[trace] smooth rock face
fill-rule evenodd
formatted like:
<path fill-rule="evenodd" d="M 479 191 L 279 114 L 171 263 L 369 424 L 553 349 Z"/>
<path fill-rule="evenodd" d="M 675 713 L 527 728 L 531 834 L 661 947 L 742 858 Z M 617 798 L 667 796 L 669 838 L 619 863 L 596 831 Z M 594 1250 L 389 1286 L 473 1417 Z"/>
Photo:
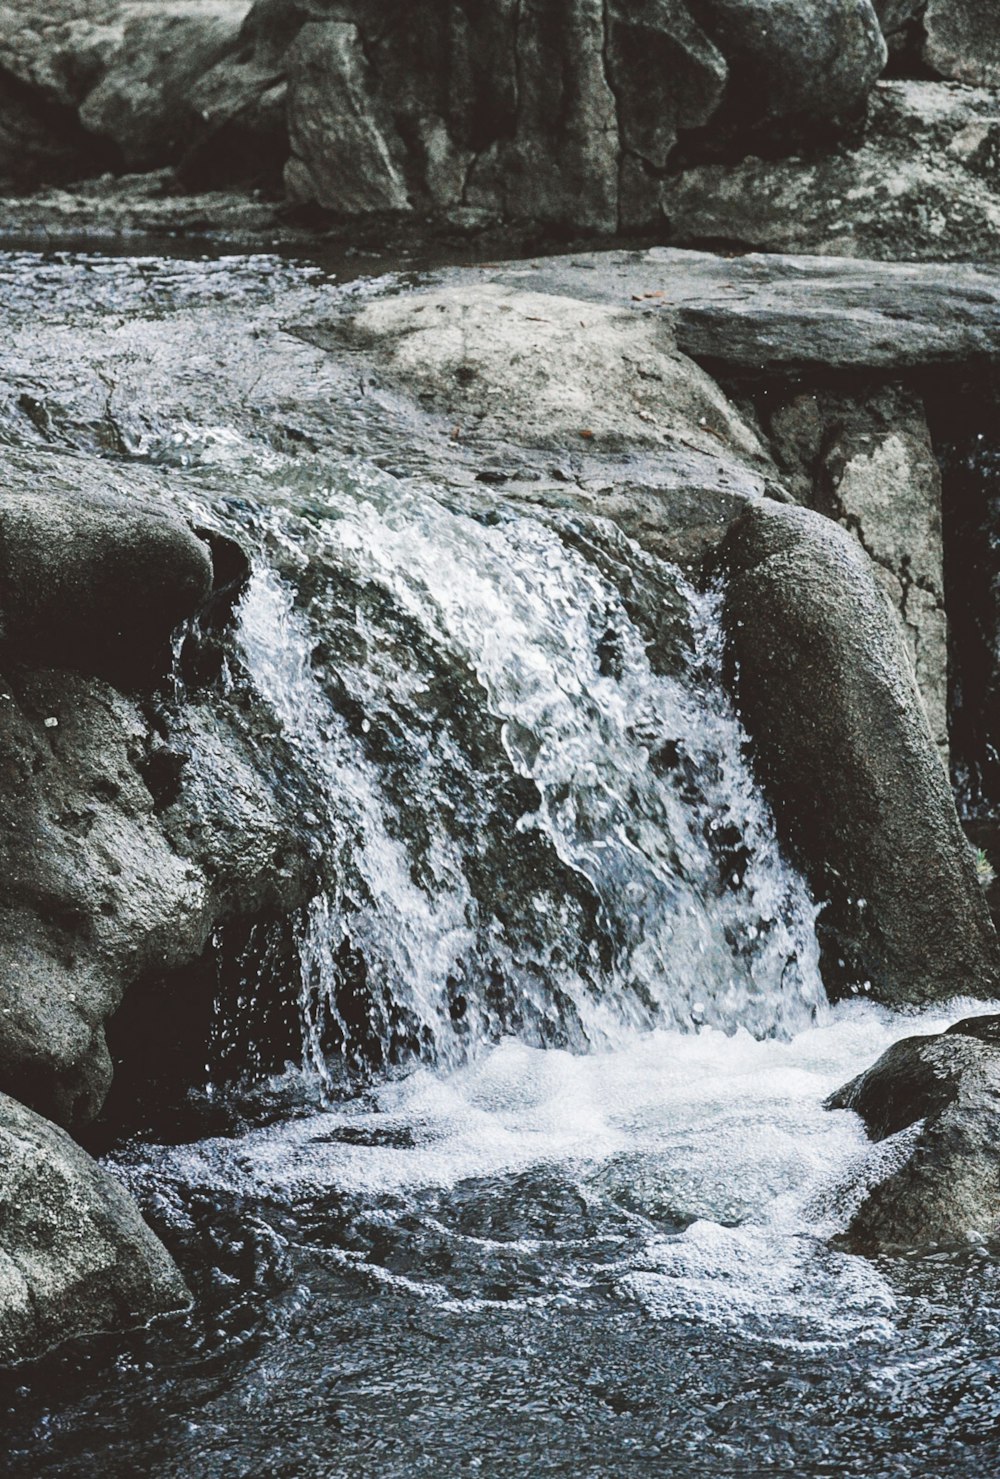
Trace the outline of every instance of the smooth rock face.
<path fill-rule="evenodd" d="M 577 253 L 571 258 L 543 258 L 530 269 L 500 267 L 490 278 L 505 285 L 625 307 L 635 315 L 650 315 L 670 321 L 678 348 L 717 374 L 830 370 L 903 370 L 1000 359 L 1000 272 L 995 267 L 965 264 L 858 262 L 840 257 L 761 253 L 733 256 L 656 246 L 644 252 Z"/>
<path fill-rule="evenodd" d="M 852 1110 L 860 1115 L 873 1139 L 881 1140 L 918 1125 L 901 1165 L 871 1190 L 852 1220 L 843 1241 L 854 1251 L 870 1253 L 996 1237 L 1000 1226 L 1000 1050 L 996 1040 L 996 1018 L 986 1017 L 959 1022 L 945 1034 L 905 1039 L 893 1045 L 872 1067 L 831 1096 L 827 1108 Z"/>
<path fill-rule="evenodd" d="M 41 485 L 0 488 L 0 652 L 15 652 L 17 662 L 80 668 L 128 685 L 153 676 L 174 629 L 207 599 L 212 583 L 212 563 L 208 548 L 177 516 L 150 500 L 128 497 L 109 487 L 100 491 L 73 488 L 64 476 L 61 487 L 55 477 Z"/>
<path fill-rule="evenodd" d="M 925 35 L 923 55 L 928 66 L 943 77 L 982 87 L 1000 87 L 1000 15 L 995 6 L 980 0 L 928 0 L 921 19 Z"/>
<path fill-rule="evenodd" d="M 842 118 L 860 112 L 888 54 L 877 16 L 868 0 L 702 0 L 695 8 L 704 26 L 730 64 L 731 75 L 729 103 L 750 122 L 765 118 L 807 118 L 814 121 Z"/>
<path fill-rule="evenodd" d="M 777 505 L 765 499 L 734 524 L 722 552 L 729 571 L 725 621 L 740 710 L 753 742 L 756 768 L 775 809 L 780 831 L 824 906 L 818 924 L 826 986 L 835 993 L 867 983 L 873 998 L 890 1003 L 944 1000 L 961 990 L 989 996 L 1000 982 L 1000 950 L 913 675 L 903 633 L 870 562 L 855 539 L 836 524 L 811 510 Z"/>
<path fill-rule="evenodd" d="M 736 164 L 695 166 L 665 183 L 660 201 L 670 240 L 676 243 L 717 239 L 768 251 L 806 252 L 879 259 L 996 261 L 1000 255 L 1000 196 L 996 181 L 996 151 L 1000 128 L 994 92 L 928 81 L 878 82 L 872 93 L 864 136 L 857 148 L 842 147 L 818 157 L 765 159 L 751 156 Z"/>
<path fill-rule="evenodd" d="M 369 80 L 368 69 L 358 29 L 353 25 L 328 23 L 304 25 L 288 54 L 289 83 L 288 114 L 292 156 L 285 170 L 286 187 L 293 201 L 314 202 L 341 215 L 409 210 L 406 182 L 390 150 L 388 139 L 378 120 L 379 109 Z"/>
<path fill-rule="evenodd" d="M 946 765 L 948 758 L 947 623 L 944 598 L 940 468 L 934 454 L 922 403 L 916 394 L 899 386 L 879 386 L 852 394 L 825 390 L 794 392 L 783 398 L 774 388 L 757 401 L 779 466 L 796 501 L 829 516 L 854 533 L 872 560 L 877 575 L 902 620 L 914 671 L 936 745 Z"/>
<path fill-rule="evenodd" d="M 732 453 L 764 460 L 763 446 L 716 385 L 702 370 L 675 349 L 669 324 L 591 303 L 486 284 L 444 288 L 441 292 L 376 299 L 342 322 L 295 330 L 312 343 L 344 343 L 373 355 L 383 373 L 460 426 L 462 435 L 504 435 L 523 445 L 549 447 L 645 447 L 678 443 L 710 453 Z"/>
<path fill-rule="evenodd" d="M 36 1357 L 61 1341 L 76 1336 L 125 1329 L 189 1306 L 190 1296 L 178 1271 L 121 1186 L 55 1126 L 0 1093 L 0 1365 Z"/>

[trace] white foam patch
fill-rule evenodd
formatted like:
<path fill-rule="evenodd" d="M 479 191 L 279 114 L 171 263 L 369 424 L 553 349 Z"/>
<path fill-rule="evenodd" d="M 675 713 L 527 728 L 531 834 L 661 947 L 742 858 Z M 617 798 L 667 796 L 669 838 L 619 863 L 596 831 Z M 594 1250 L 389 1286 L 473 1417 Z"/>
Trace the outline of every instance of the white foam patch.
<path fill-rule="evenodd" d="M 593 1198 L 612 1199 L 634 1214 L 645 1235 L 623 1265 L 609 1270 L 623 1293 L 657 1319 L 690 1321 L 749 1339 L 807 1348 L 891 1338 L 895 1296 L 875 1264 L 829 1249 L 828 1238 L 847 1223 L 865 1190 L 907 1156 L 912 1133 L 873 1147 L 855 1114 L 825 1111 L 823 1099 L 904 1035 L 935 1032 L 984 1003 L 958 1002 L 907 1017 L 859 1001 L 831 1009 L 826 1022 L 787 1041 L 758 1041 L 745 1034 L 655 1032 L 636 1037 L 628 1047 L 583 1057 L 506 1040 L 480 1060 L 445 1076 L 423 1068 L 357 1102 L 227 1139 L 142 1153 L 159 1177 L 298 1203 L 337 1191 L 367 1200 L 543 1167 L 559 1170 Z M 398 1138 L 403 1144 L 356 1144 L 332 1138 L 343 1131 Z"/>

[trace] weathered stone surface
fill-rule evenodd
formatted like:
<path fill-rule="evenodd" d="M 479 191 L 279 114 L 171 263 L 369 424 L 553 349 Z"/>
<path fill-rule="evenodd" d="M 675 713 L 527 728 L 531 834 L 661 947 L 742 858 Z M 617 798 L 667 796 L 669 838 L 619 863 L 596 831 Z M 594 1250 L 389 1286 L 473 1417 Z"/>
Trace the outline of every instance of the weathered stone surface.
<path fill-rule="evenodd" d="M 120 48 L 109 58 L 102 79 L 87 95 L 80 108 L 80 118 L 87 130 L 114 141 L 128 169 L 153 168 L 179 160 L 201 122 L 191 104 L 191 93 L 196 82 L 239 44 L 241 28 L 249 7 L 242 0 L 159 0 L 153 5 L 124 4 L 122 11 L 124 27 Z"/>
<path fill-rule="evenodd" d="M 517 444 L 547 447 L 646 447 L 678 443 L 725 458 L 726 452 L 766 461 L 760 442 L 712 380 L 674 347 L 670 326 L 604 306 L 488 284 L 466 284 L 437 292 L 376 299 L 343 321 L 295 328 L 309 342 L 326 345 L 344 344 L 372 356 L 380 372 L 461 427 L 463 436 L 505 436 Z"/>
<path fill-rule="evenodd" d="M 993 91 L 925 81 L 879 82 L 872 93 L 868 121 L 860 144 L 819 156 L 765 159 L 752 156 L 737 164 L 696 166 L 665 183 L 661 204 L 670 240 L 679 243 L 717 239 L 770 251 L 798 251 L 880 259 L 997 260 L 1000 255 L 1000 194 L 997 187 L 996 163 L 1000 125 Z"/>
<path fill-rule="evenodd" d="M 886 45 L 870 0 L 753 0 L 702 0 L 693 8 L 731 67 L 728 106 L 749 122 L 778 118 L 839 119 L 859 112 L 886 61 Z"/>
<path fill-rule="evenodd" d="M 915 682 L 901 627 L 858 541 L 833 522 L 809 510 L 765 502 L 757 504 L 734 525 L 722 552 L 730 573 L 724 617 L 741 711 L 753 741 L 757 768 L 785 839 L 824 906 L 818 924 L 825 978 L 834 993 L 869 983 L 872 997 L 891 1003 L 947 999 L 960 990 L 989 996 L 1000 982 L 1000 950 Z"/>
<path fill-rule="evenodd" d="M 405 179 L 393 152 L 388 127 L 383 125 L 358 29 L 348 23 L 310 23 L 301 29 L 286 58 L 289 75 L 288 116 L 292 155 L 285 169 L 286 188 L 294 201 L 315 203 L 340 215 L 406 211 L 410 206 Z"/>
<path fill-rule="evenodd" d="M 1000 1052 L 995 1017 L 966 1019 L 943 1034 L 905 1039 L 895 1044 L 870 1068 L 839 1090 L 826 1102 L 829 1109 L 851 1109 L 860 1115 L 873 1139 L 881 1140 L 918 1125 L 903 1164 L 872 1189 L 852 1220 L 843 1240 L 855 1251 L 870 1253 L 996 1237 L 1000 1224 Z"/>
<path fill-rule="evenodd" d="M 178 1271 L 121 1186 L 55 1126 L 0 1093 L 0 1364 L 37 1357 L 55 1344 L 72 1337 L 127 1328 L 186 1307 L 191 1299 Z"/>
<path fill-rule="evenodd" d="M 835 369 L 903 370 L 997 359 L 1000 354 L 1000 273 L 993 267 L 965 264 L 861 262 L 839 257 L 775 254 L 724 255 L 656 246 L 648 251 L 587 253 L 541 260 L 530 267 L 500 268 L 486 276 L 505 285 L 627 307 L 632 312 L 670 319 L 679 349 L 719 373 Z"/>
<path fill-rule="evenodd" d="M 928 0 L 921 19 L 925 35 L 923 56 L 928 66 L 943 77 L 981 87 L 1000 87 L 1000 16 L 994 6 L 978 0 Z"/>
<path fill-rule="evenodd" d="M 856 535 L 874 563 L 877 575 L 901 617 L 917 681 L 935 742 L 946 764 L 948 757 L 947 624 L 944 597 L 940 469 L 934 453 L 922 404 L 917 394 L 895 385 L 852 394 L 827 390 L 801 391 L 783 397 L 775 388 L 760 397 L 759 404 L 779 468 L 796 500 L 836 520 Z"/>
<path fill-rule="evenodd" d="M 163 505 L 127 496 L 114 489 L 81 489 L 64 473 L 32 486 L 25 481 L 0 491 L 0 653 L 16 653 L 16 662 L 76 668 L 131 685 L 157 673 L 173 629 L 206 601 L 212 584 L 212 563 L 207 545 Z"/>

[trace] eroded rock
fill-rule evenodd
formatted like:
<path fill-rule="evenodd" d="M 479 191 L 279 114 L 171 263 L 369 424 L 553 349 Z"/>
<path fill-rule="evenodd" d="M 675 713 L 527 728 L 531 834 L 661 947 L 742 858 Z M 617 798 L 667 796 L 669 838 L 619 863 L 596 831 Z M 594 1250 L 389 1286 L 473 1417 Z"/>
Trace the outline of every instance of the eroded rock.
<path fill-rule="evenodd" d="M 162 660 L 172 631 L 206 601 L 212 586 L 212 561 L 207 545 L 165 505 L 123 494 L 113 487 L 82 489 L 49 466 L 49 477 L 33 486 L 19 478 L 0 491 L 0 652 L 19 663 L 79 668 L 130 686 L 162 670 Z"/>
<path fill-rule="evenodd" d="M 1000 87 L 1000 16 L 992 5 L 983 4 L 980 0 L 927 0 L 921 19 L 924 33 L 923 57 L 928 66 L 943 77 L 981 87 Z"/>
<path fill-rule="evenodd" d="M 736 164 L 696 166 L 669 180 L 662 189 L 662 209 L 670 241 L 724 240 L 767 251 L 805 252 L 879 259 L 996 261 L 1000 253 L 1000 199 L 995 178 L 999 130 L 996 96 L 991 90 L 924 81 L 882 81 L 871 93 L 868 120 L 860 144 L 817 155 L 788 158 L 748 157 Z"/>
<path fill-rule="evenodd" d="M 796 500 L 836 520 L 854 533 L 872 560 L 878 577 L 902 619 L 914 671 L 938 750 L 947 765 L 948 743 L 947 623 L 944 596 L 940 468 L 934 454 L 922 403 L 916 394 L 899 386 L 874 386 L 868 392 L 802 391 L 784 396 L 772 389 L 760 402 L 776 460 Z"/>
<path fill-rule="evenodd" d="M 381 373 L 460 426 L 463 435 L 504 436 L 521 445 L 561 448 L 587 446 L 618 448 L 679 444 L 725 458 L 727 454 L 767 461 L 761 442 L 710 377 L 676 349 L 669 324 L 610 307 L 491 284 L 469 284 L 430 293 L 376 299 L 339 322 L 295 328 L 309 342 L 332 346 L 339 342 L 374 358 Z"/>
<path fill-rule="evenodd" d="M 853 1110 L 862 1118 L 872 1138 L 879 1141 L 916 1126 L 903 1163 L 870 1191 L 851 1222 L 843 1241 L 856 1252 L 872 1253 L 995 1237 L 1000 1229 L 1000 1109 L 1000 1043 L 995 1016 L 957 1022 L 946 1034 L 908 1038 L 896 1043 L 870 1068 L 832 1095 L 826 1107 Z"/>
<path fill-rule="evenodd" d="M 145 1223 L 124 1189 L 60 1130 L 7 1096 L 0 1093 L 0 1364 L 39 1356 L 58 1343 L 71 1337 L 125 1329 L 188 1307 L 191 1298 L 173 1261 Z"/>
<path fill-rule="evenodd" d="M 753 506 L 733 527 L 723 551 L 730 575 L 724 614 L 740 709 L 753 740 L 757 770 L 775 809 L 780 830 L 823 906 L 818 925 L 825 980 L 834 993 L 861 986 L 888 1003 L 946 1000 L 959 988 L 990 996 L 1000 980 L 1000 950 L 916 685 L 902 629 L 869 561 L 857 541 L 838 525 L 811 510 L 762 502 Z"/>

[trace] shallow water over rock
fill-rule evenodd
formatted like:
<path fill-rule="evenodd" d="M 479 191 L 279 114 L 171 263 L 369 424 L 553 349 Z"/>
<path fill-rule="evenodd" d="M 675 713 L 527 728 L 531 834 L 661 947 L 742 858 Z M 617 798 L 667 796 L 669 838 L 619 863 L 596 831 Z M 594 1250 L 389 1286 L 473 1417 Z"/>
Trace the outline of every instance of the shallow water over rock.
<path fill-rule="evenodd" d="M 909 1150 L 904 1140 L 872 1148 L 854 1115 L 823 1111 L 823 1098 L 905 1030 L 939 1031 L 964 1005 L 904 1018 L 859 1002 L 828 1008 L 819 981 L 812 900 L 781 854 L 720 677 L 718 603 L 574 499 L 575 463 L 560 501 L 526 500 L 430 450 L 424 430 L 402 442 L 398 408 L 283 329 L 333 291 L 312 272 L 266 259 L 203 263 L 7 256 L 0 264 L 11 299 L 0 425 L 8 478 L 105 477 L 167 498 L 203 528 L 240 540 L 254 568 L 225 640 L 182 632 L 156 719 L 194 777 L 212 762 L 212 729 L 191 716 L 198 693 L 238 715 L 248 753 L 269 753 L 273 785 L 294 812 L 316 876 L 312 904 L 290 920 L 274 972 L 252 932 L 234 956 L 219 935 L 219 990 L 200 1068 L 185 1096 L 153 1104 L 130 1139 L 104 1126 L 105 1162 L 131 1189 L 196 1291 L 193 1314 L 122 1340 L 81 1342 L 2 1380 L 10 1475 L 238 1476 L 735 1474 L 982 1475 L 998 1460 L 1000 1286 L 991 1248 L 871 1264 L 828 1247 L 870 1185 Z M 274 1023 L 276 993 L 300 1030 L 292 1063 Z"/>

